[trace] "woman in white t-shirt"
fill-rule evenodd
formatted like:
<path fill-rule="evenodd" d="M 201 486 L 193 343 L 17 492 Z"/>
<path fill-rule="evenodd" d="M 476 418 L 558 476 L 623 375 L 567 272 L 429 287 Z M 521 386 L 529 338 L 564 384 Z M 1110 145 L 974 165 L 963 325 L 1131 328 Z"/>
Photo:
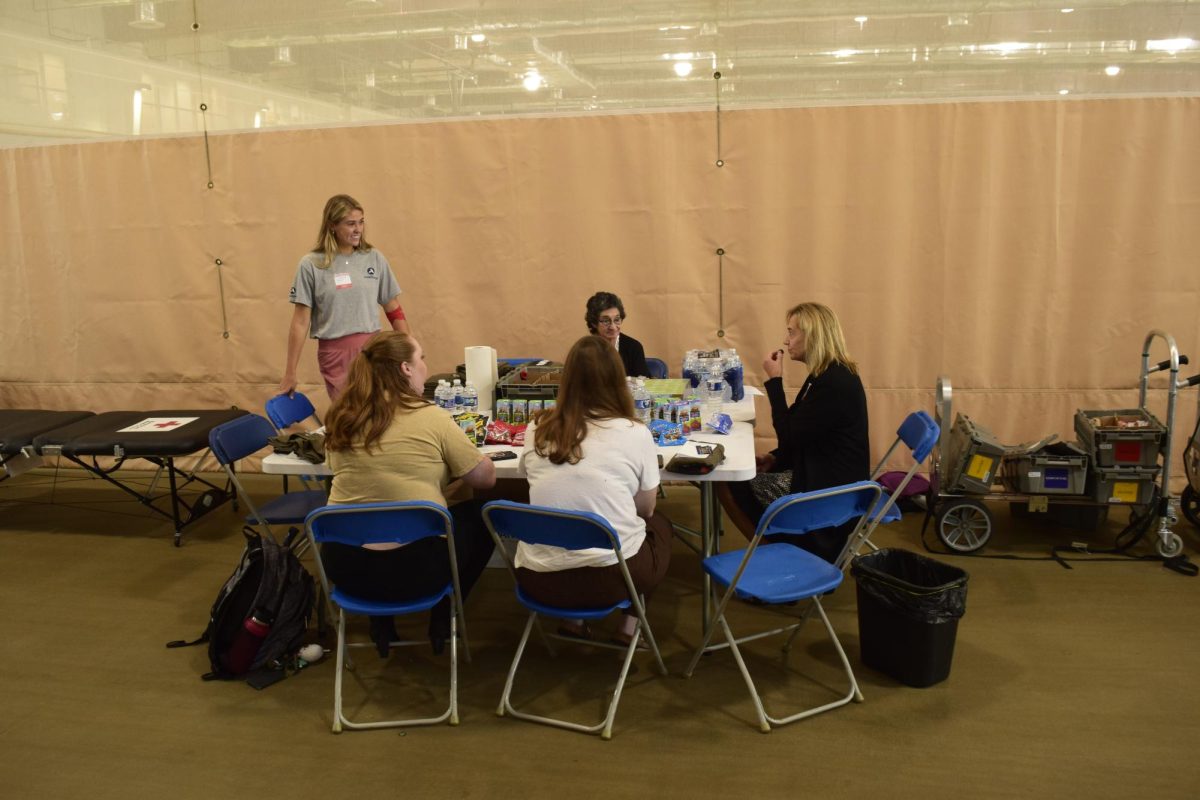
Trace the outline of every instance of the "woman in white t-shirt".
<path fill-rule="evenodd" d="M 621 359 L 614 347 L 599 336 L 589 335 L 575 343 L 565 361 L 556 408 L 544 412 L 527 428 L 522 458 L 530 489 L 530 502 L 536 505 L 597 513 L 607 519 L 619 536 L 623 555 L 637 591 L 647 596 L 665 576 L 669 562 L 672 530 L 670 520 L 654 510 L 659 480 L 657 448 L 648 429 L 637 419 Z M 520 543 L 516 555 L 517 578 L 526 594 L 549 605 L 594 607 L 613 604 L 629 597 L 614 552 L 601 549 L 570 551 L 555 547 Z M 614 638 L 627 644 L 638 618 L 626 614 Z M 591 631 L 580 621 L 564 621 L 561 633 L 587 638 Z"/>

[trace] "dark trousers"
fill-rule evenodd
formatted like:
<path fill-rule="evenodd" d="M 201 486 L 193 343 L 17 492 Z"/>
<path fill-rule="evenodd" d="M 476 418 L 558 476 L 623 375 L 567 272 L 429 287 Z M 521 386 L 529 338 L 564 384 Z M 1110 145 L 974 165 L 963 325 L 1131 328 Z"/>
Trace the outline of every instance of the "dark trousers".
<path fill-rule="evenodd" d="M 437 592 L 451 580 L 451 575 L 446 541 L 440 537 L 429 537 L 396 549 L 374 550 L 331 542 L 322 545 L 321 555 L 328 579 L 336 586 L 362 599 L 382 602 L 411 600 Z M 464 600 L 488 563 L 495 546 L 481 519 L 482 502 L 468 499 L 449 508 L 454 524 L 455 552 L 460 585 Z M 433 610 L 434 621 L 449 620 L 449 603 L 444 601 Z"/>
<path fill-rule="evenodd" d="M 517 579 L 521 587 L 530 597 L 544 604 L 565 607 L 596 608 L 614 604 L 630 598 L 619 565 L 600 567 L 582 567 L 551 572 L 540 572 L 524 568 L 517 569 Z M 672 524 L 666 516 L 656 512 L 647 523 L 646 539 L 635 555 L 625 561 L 637 592 L 648 597 L 665 576 L 669 565 L 672 539 Z M 637 613 L 632 608 L 625 613 Z"/>

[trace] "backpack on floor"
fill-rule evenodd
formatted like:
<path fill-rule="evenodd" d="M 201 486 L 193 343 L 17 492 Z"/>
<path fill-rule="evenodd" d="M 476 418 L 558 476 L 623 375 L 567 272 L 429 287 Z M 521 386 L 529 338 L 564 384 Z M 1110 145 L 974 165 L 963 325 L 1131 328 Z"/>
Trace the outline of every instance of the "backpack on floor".
<path fill-rule="evenodd" d="M 308 628 L 314 606 L 315 590 L 313 579 L 287 544 L 281 545 L 248 527 L 243 530 L 247 543 L 238 565 L 219 591 L 211 609 L 209 624 L 200 638 L 190 642 L 179 640 L 166 644 L 171 648 L 207 643 L 211 670 L 201 677 L 206 680 L 243 678 L 282 657 L 296 652 Z"/>

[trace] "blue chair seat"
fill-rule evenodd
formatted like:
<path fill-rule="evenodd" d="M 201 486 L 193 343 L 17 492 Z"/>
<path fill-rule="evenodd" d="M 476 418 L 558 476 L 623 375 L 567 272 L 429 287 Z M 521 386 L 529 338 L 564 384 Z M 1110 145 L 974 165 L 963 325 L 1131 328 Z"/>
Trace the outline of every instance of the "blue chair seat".
<path fill-rule="evenodd" d="M 735 595 L 741 600 L 753 600 L 771 604 L 782 604 L 804 599 L 833 590 L 842 583 L 843 572 L 828 561 L 790 544 L 779 543 L 762 545 L 757 548 L 736 586 Z M 726 587 L 732 582 L 743 559 L 744 551 L 732 551 L 704 559 L 703 568 L 714 580 Z"/>
<path fill-rule="evenodd" d="M 520 603 L 530 610 L 540 614 L 552 617 L 561 617 L 587 619 L 601 619 L 618 610 L 629 608 L 632 603 L 627 599 L 623 600 L 616 604 L 599 608 L 584 608 L 572 607 L 568 608 L 543 604 L 529 597 L 518 584 L 516 588 L 516 594 Z"/>
<path fill-rule="evenodd" d="M 448 584 L 439 591 L 425 597 L 406 601 L 369 601 L 350 595 L 335 587 L 331 591 L 331 598 L 336 605 L 350 613 L 372 616 L 389 616 L 409 614 L 430 609 L 443 599 L 453 593 L 453 586 Z"/>
<path fill-rule="evenodd" d="M 327 501 L 327 495 L 322 490 L 310 490 L 279 495 L 258 508 L 260 518 L 268 524 L 281 524 L 302 522 L 310 512 L 325 505 Z M 245 517 L 247 523 L 254 524 L 259 520 L 252 513 Z"/>

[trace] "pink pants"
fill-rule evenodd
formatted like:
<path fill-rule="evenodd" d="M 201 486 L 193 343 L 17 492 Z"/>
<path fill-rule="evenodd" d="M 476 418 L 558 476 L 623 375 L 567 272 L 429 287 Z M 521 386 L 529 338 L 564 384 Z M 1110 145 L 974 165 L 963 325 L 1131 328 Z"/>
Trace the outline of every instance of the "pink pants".
<path fill-rule="evenodd" d="M 318 362 L 320 372 L 325 382 L 326 388 L 331 401 L 336 400 L 344 387 L 348 377 L 348 371 L 351 363 L 365 345 L 376 334 L 372 333 L 357 333 L 338 338 L 318 341 Z"/>

